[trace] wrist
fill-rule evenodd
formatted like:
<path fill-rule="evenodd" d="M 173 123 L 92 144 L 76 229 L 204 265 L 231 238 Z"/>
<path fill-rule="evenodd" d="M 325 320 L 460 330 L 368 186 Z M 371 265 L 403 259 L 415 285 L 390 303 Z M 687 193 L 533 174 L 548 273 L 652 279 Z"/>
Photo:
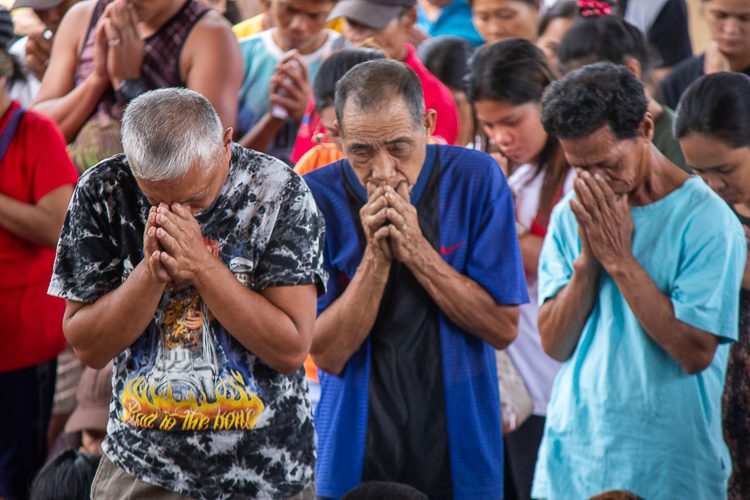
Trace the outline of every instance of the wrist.
<path fill-rule="evenodd" d="M 631 253 L 629 255 L 623 258 L 610 261 L 602 265 L 610 276 L 616 281 L 626 279 L 632 270 L 633 270 L 640 265 Z"/>
<path fill-rule="evenodd" d="M 102 75 L 94 72 L 88 76 L 86 80 L 89 82 L 90 86 L 96 89 L 102 93 L 112 84 L 106 74 Z"/>
<path fill-rule="evenodd" d="M 199 264 L 190 281 L 191 283 L 199 292 L 209 286 L 212 279 L 220 275 L 223 269 L 227 269 L 218 258 L 207 252 L 206 251 L 206 256 L 201 264 Z"/>
<path fill-rule="evenodd" d="M 356 274 L 361 274 L 370 275 L 374 277 L 379 278 L 383 281 L 387 281 L 392 261 L 387 259 L 384 255 L 377 254 L 368 245 L 365 249 L 362 260 L 357 269 Z"/>
<path fill-rule="evenodd" d="M 163 280 L 156 276 L 148 262 L 149 257 L 145 255 L 141 262 L 133 271 L 130 276 L 137 276 L 149 290 L 162 294 L 168 283 L 169 282 Z"/>

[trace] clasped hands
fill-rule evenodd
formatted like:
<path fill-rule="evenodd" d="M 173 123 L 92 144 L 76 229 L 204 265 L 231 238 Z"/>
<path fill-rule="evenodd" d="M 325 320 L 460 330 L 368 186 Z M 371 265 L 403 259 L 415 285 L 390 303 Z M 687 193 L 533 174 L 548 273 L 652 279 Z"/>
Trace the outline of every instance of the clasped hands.
<path fill-rule="evenodd" d="M 94 72 L 99 76 L 111 82 L 115 89 L 119 89 L 122 80 L 140 77 L 145 53 L 145 44 L 140 35 L 138 28 L 139 20 L 134 6 L 127 0 L 116 0 L 108 5 L 96 25 L 94 36 Z"/>
<path fill-rule="evenodd" d="M 150 274 L 157 281 L 161 283 L 167 283 L 174 280 L 186 280 L 192 283 L 197 279 L 202 272 L 206 272 L 210 265 L 212 254 L 206 245 L 199 225 L 188 209 L 177 203 L 170 205 L 162 203 L 157 207 L 152 207 L 149 213 L 144 235 L 144 259 L 147 263 Z"/>
<path fill-rule="evenodd" d="M 578 223 L 581 246 L 580 264 L 585 268 L 590 270 L 601 264 L 608 273 L 613 274 L 630 260 L 634 258 L 632 252 L 632 238 L 634 227 L 626 195 L 615 194 L 611 187 L 598 173 L 593 175 L 586 171 L 578 168 L 574 188 L 577 197 L 569 203 Z"/>
<path fill-rule="evenodd" d="M 367 202 L 360 211 L 360 216 L 367 241 L 367 251 L 379 262 L 389 264 L 394 259 L 403 262 L 408 265 L 412 263 L 429 244 L 424 237 L 419 226 L 416 208 L 410 202 L 410 197 L 406 181 L 401 181 L 395 188 L 389 185 L 378 186 L 370 196 Z"/>

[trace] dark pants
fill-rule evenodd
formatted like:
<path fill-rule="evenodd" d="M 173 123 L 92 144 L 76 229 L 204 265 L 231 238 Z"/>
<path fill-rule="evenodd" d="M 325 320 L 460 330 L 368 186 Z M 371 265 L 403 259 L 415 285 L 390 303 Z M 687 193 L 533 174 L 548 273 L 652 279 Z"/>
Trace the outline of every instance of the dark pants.
<path fill-rule="evenodd" d="M 532 415 L 517 429 L 504 437 L 505 459 L 504 482 L 505 500 L 531 500 L 531 491 L 538 451 L 542 440 L 545 422 L 545 417 Z"/>
<path fill-rule="evenodd" d="M 29 486 L 34 476 L 45 461 L 47 450 L 47 432 L 50 419 L 54 393 L 57 361 L 54 359 L 46 363 L 14 371 L 0 373 L 0 498 L 7 500 L 27 499 Z"/>

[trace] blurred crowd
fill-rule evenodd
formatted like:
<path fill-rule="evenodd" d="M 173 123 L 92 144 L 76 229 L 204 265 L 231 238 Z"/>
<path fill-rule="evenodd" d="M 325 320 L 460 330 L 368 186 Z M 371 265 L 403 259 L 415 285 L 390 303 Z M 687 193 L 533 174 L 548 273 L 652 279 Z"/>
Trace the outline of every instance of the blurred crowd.
<path fill-rule="evenodd" d="M 228 0 L 17 0 L 0 7 L 0 316 L 0 500 L 150 499 L 397 500 L 602 500 L 750 500 L 750 150 L 750 0 L 695 0 L 710 41 L 703 53 L 694 54 L 687 0 L 258 0 L 254 16 L 243 20 L 247 5 Z"/>

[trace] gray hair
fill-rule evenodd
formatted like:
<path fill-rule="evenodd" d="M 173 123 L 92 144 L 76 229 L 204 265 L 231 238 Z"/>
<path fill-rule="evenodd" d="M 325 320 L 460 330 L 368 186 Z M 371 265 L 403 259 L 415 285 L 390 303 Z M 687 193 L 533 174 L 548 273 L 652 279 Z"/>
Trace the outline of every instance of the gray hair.
<path fill-rule="evenodd" d="M 206 172 L 218 161 L 223 146 L 224 130 L 216 112 L 208 100 L 196 91 L 180 88 L 164 88 L 145 93 L 131 101 L 124 113 L 121 130 L 123 148 L 135 176 L 152 182 L 177 179 L 184 176 L 197 162 Z"/>

